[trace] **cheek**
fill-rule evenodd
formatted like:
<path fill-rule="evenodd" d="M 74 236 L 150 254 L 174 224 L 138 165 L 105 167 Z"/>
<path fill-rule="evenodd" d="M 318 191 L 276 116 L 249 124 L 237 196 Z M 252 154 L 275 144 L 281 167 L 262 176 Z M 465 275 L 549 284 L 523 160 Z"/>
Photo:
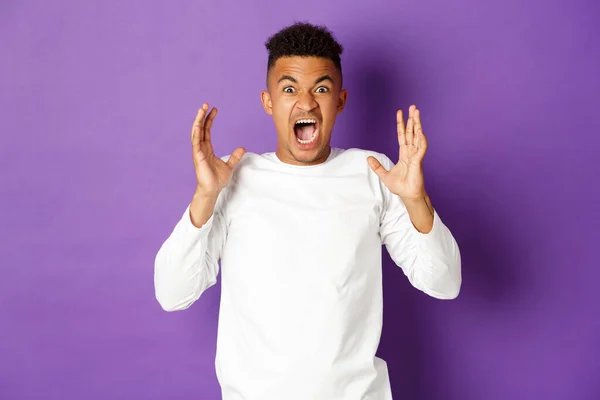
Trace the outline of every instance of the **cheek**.
<path fill-rule="evenodd" d="M 279 102 L 273 104 L 273 119 L 278 132 L 280 134 L 285 136 L 288 129 L 290 116 L 289 111 L 283 103 Z"/>
<path fill-rule="evenodd" d="M 291 108 L 292 108 L 291 104 L 282 99 L 277 100 L 279 101 L 273 103 L 273 116 L 277 124 L 288 125 L 290 117 Z"/>
<path fill-rule="evenodd" d="M 336 102 L 328 99 L 328 101 L 320 102 L 320 106 L 323 117 L 323 122 L 326 127 L 331 128 L 336 118 L 337 114 L 337 106 Z"/>

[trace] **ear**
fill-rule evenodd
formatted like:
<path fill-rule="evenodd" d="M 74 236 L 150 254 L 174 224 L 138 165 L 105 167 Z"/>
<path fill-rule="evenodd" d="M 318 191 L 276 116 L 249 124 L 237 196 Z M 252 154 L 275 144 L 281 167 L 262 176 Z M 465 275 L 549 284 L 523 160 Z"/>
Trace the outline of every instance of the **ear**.
<path fill-rule="evenodd" d="M 346 104 L 347 98 L 347 91 L 346 89 L 342 89 L 340 92 L 338 100 L 337 109 L 337 114 L 341 113 L 343 110 Z"/>
<path fill-rule="evenodd" d="M 272 115 L 272 102 L 271 97 L 268 91 L 264 90 L 262 91 L 261 92 L 261 101 L 264 109 L 267 114 Z"/>

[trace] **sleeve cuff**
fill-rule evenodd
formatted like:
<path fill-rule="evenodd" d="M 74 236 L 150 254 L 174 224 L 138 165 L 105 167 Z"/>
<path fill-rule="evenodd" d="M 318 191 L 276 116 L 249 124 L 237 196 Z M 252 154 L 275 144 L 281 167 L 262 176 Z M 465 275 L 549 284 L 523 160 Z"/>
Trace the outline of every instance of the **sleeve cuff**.
<path fill-rule="evenodd" d="M 440 226 L 442 223 L 441 219 L 436 210 L 434 208 L 434 216 L 432 229 L 428 233 L 424 233 L 417 230 L 411 221 L 410 223 L 413 233 L 419 240 L 423 240 L 427 241 L 430 240 L 434 240 L 438 237 L 441 230 Z"/>
<path fill-rule="evenodd" d="M 209 233 L 213 223 L 214 217 L 214 211 L 211 215 L 205 224 L 198 228 L 192 223 L 190 213 L 190 208 L 191 204 L 189 204 L 186 209 L 182 218 L 182 224 L 186 232 L 198 235 L 198 237 L 205 237 Z"/>

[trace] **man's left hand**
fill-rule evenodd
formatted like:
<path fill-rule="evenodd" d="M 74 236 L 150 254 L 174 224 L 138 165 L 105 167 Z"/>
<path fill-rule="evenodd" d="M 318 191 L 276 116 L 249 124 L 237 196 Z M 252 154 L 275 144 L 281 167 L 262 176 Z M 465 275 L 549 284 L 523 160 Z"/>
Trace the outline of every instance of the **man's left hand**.
<path fill-rule="evenodd" d="M 427 148 L 427 140 L 423 132 L 420 117 L 420 112 L 415 105 L 411 105 L 409 109 L 409 114 L 406 126 L 404 124 L 402 110 L 397 110 L 397 126 L 399 149 L 399 161 L 389 172 L 372 156 L 368 157 L 368 161 L 371 168 L 379 177 L 389 190 L 406 201 L 415 200 L 422 200 L 427 196 L 424 185 L 423 166 L 423 161 Z"/>

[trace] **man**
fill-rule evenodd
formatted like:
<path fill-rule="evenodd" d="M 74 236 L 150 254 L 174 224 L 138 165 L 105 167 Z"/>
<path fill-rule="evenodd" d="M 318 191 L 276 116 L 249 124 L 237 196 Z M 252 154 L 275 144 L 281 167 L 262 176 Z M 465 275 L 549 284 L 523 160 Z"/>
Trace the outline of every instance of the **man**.
<path fill-rule="evenodd" d="M 238 148 L 228 157 L 216 158 L 211 143 L 211 130 L 217 111 L 204 104 L 193 123 L 191 138 L 197 186 L 189 206 L 155 258 L 155 287 L 157 300 L 166 311 L 187 309 L 208 288 L 216 283 L 220 262 L 222 285 L 217 344 L 216 371 L 224 400 L 360 400 L 388 400 L 392 398 L 386 363 L 376 355 L 382 328 L 382 289 L 381 248 L 383 244 L 414 287 L 437 299 L 456 298 L 461 287 L 461 262 L 457 243 L 434 209 L 425 190 L 422 163 L 428 145 L 420 121 L 420 111 L 411 105 L 405 126 L 402 110 L 398 111 L 399 162 L 395 165 L 385 155 L 367 150 L 330 148 L 330 140 L 336 117 L 344 108 L 348 92 L 342 89 L 341 47 L 326 28 L 299 22 L 273 35 L 265 45 L 269 51 L 267 89 L 260 94 L 265 111 L 273 117 L 278 137 L 277 151 L 260 155 Z"/>

